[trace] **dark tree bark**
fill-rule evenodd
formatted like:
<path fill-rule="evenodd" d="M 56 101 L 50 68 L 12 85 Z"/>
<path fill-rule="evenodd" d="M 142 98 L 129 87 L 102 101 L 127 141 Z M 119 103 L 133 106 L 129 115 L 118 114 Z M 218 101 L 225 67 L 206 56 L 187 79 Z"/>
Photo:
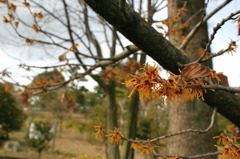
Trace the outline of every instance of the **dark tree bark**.
<path fill-rule="evenodd" d="M 178 63 L 186 64 L 186 63 L 190 62 L 190 59 L 163 37 L 143 19 L 141 18 L 139 14 L 135 12 L 132 8 L 127 5 L 125 7 L 128 16 L 130 20 L 126 20 L 125 15 L 120 11 L 118 0 L 85 0 L 86 3 L 95 11 L 99 14 L 118 30 L 122 34 L 155 60 L 165 69 L 172 71 L 174 73 L 178 74 Z M 240 115 L 240 98 L 236 95 L 232 93 L 224 91 L 217 90 L 214 92 L 210 91 L 209 90 L 205 96 L 205 101 L 209 106 L 218 108 L 218 112 L 224 116 L 238 126 L 240 126 L 239 113 Z"/>

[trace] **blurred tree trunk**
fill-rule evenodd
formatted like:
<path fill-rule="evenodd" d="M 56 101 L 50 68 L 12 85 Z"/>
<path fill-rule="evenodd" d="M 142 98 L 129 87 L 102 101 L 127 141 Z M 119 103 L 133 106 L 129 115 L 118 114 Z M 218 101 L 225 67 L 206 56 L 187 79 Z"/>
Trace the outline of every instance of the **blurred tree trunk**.
<path fill-rule="evenodd" d="M 187 101 L 183 103 L 178 103 L 178 99 L 175 99 L 175 101 L 169 105 L 169 133 L 173 133 L 189 129 L 198 129 L 202 130 L 207 128 L 210 123 L 212 112 L 211 108 L 201 101 L 196 99 L 192 101 Z M 205 134 L 194 134 L 190 133 L 183 135 L 176 136 L 169 139 L 168 144 L 168 148 L 169 154 L 173 154 L 186 155 L 186 156 L 212 152 L 216 151 L 212 138 L 216 133 L 217 129 L 215 125 L 212 130 Z M 196 23 L 202 18 L 204 14 L 201 10 L 205 7 L 204 4 L 204 0 L 179 1 L 173 0 L 168 0 L 168 10 L 169 20 L 171 20 L 173 16 L 176 16 L 178 12 L 178 9 L 183 8 L 187 9 L 186 13 L 181 14 L 181 19 L 173 24 L 173 30 L 177 30 L 180 25 L 185 24 L 188 20 L 189 27 L 182 30 L 182 34 L 169 34 L 169 38 L 171 42 L 175 45 L 179 45 L 182 36 L 186 36 Z M 191 60 L 196 60 L 199 55 L 196 54 L 200 48 L 204 48 L 208 41 L 208 37 L 207 24 L 203 24 L 198 31 L 198 32 L 193 38 L 184 51 L 189 52 Z M 217 157 L 215 155 L 210 157 L 205 157 L 208 159 L 212 159 Z M 206 64 L 208 67 L 212 67 L 212 63 L 210 62 Z M 191 16 L 196 15 L 193 17 Z"/>
<path fill-rule="evenodd" d="M 129 117 L 127 121 L 128 121 L 127 131 L 126 138 L 133 139 L 135 139 L 137 130 L 138 113 L 139 111 L 139 96 L 138 92 L 135 92 L 132 97 L 131 99 L 129 111 Z M 123 149 L 122 159 L 133 159 L 134 157 L 134 149 L 131 149 L 131 143 L 129 142 L 124 142 L 123 146 L 122 150 Z"/>
<path fill-rule="evenodd" d="M 115 130 L 113 129 L 117 128 L 117 106 L 116 102 L 115 87 L 115 82 L 112 80 L 111 79 L 107 85 L 107 94 L 108 102 L 107 119 L 107 130 Z M 120 159 L 119 148 L 118 144 L 108 142 L 107 145 L 107 159 Z"/>

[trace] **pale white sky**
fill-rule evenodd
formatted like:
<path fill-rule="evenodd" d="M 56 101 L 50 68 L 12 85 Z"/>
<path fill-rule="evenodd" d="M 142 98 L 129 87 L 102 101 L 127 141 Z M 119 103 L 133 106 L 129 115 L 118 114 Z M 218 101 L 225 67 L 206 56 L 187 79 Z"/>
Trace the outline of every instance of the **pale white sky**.
<path fill-rule="evenodd" d="M 47 51 L 42 49 L 40 45 L 38 50 L 35 49 L 34 57 L 31 52 L 32 50 L 23 42 L 19 42 L 17 38 L 15 39 L 8 37 L 14 35 L 10 29 L 5 24 L 1 23 L 0 26 L 0 60 L 0 71 L 6 69 L 10 72 L 12 72 L 12 76 L 16 78 L 20 82 L 26 84 L 30 81 L 22 76 L 31 76 L 33 73 L 18 69 L 18 65 L 21 63 L 27 63 L 30 65 L 34 65 L 41 66 L 43 63 L 44 65 L 57 64 L 59 59 L 52 60 L 54 59 L 50 56 L 42 56 L 42 52 Z M 220 57 L 214 58 L 214 69 L 218 72 L 222 72 L 228 76 L 229 82 L 231 86 L 240 86 L 240 49 L 238 49 L 236 53 L 233 53 L 233 57 L 231 54 L 226 54 Z M 217 33 L 216 38 L 211 46 L 212 52 L 216 52 L 227 47 L 229 42 L 232 40 L 239 41 L 236 43 L 240 44 L 240 38 L 237 34 L 237 24 L 230 22 L 223 26 L 221 30 Z M 232 12 L 239 10 L 240 6 L 240 0 L 234 0 L 230 4 L 212 18 L 208 21 L 209 27 L 209 33 L 212 34 L 212 29 L 221 19 L 226 17 Z M 225 0 L 215 0 L 210 2 L 208 9 L 210 11 Z M 89 80 L 89 82 L 84 82 L 79 85 L 83 85 L 92 90 L 96 84 L 93 80 Z M 53 50 L 53 56 L 57 58 L 60 53 L 59 50 Z M 10 43 L 14 44 L 14 46 L 6 45 Z M 0 16 L 3 15 L 0 11 Z M 37 55 L 37 61 L 35 55 Z"/>

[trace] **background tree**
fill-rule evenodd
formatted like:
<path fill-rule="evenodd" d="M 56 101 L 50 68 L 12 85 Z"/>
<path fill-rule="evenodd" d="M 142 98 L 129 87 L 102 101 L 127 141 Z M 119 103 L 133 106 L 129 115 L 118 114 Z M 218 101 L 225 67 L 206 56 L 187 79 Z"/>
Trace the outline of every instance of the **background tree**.
<path fill-rule="evenodd" d="M 42 151 L 47 150 L 49 147 L 49 142 L 53 139 L 54 135 L 54 134 L 52 131 L 52 125 L 47 121 L 41 120 L 43 121 L 35 121 L 31 123 L 30 124 L 29 130 L 26 137 L 27 142 L 30 147 L 34 149 L 38 152 L 38 159 L 42 158 L 41 157 Z"/>
<path fill-rule="evenodd" d="M 169 26 L 169 31 L 168 33 L 169 41 L 177 47 L 181 44 L 181 39 L 182 41 L 203 17 L 206 13 L 205 9 L 206 9 L 205 1 L 196 0 L 188 1 L 180 1 L 168 0 L 168 23 L 172 22 L 173 24 Z M 211 120 L 212 110 L 209 106 L 202 102 L 198 99 L 190 100 L 183 103 L 179 103 L 178 97 L 175 101 L 169 104 L 169 134 L 182 131 L 180 130 L 195 129 L 200 129 L 204 130 L 208 127 Z M 212 140 L 212 137 L 217 135 L 217 131 L 216 122 L 215 123 L 214 129 L 204 134 L 200 135 L 190 133 L 173 137 L 168 141 L 169 154 L 182 153 L 178 155 L 190 156 L 189 155 L 201 154 L 216 151 L 216 148 L 211 145 L 214 145 L 214 140 Z M 193 37 L 186 48 L 182 48 L 188 55 L 192 62 L 198 59 L 201 53 L 204 48 L 208 42 L 208 33 L 207 24 L 203 23 L 198 30 L 198 31 Z M 211 68 L 212 68 L 211 60 L 204 64 Z M 216 156 L 211 156 L 207 158 L 216 158 Z M 207 52 L 210 52 L 209 48 Z"/>
<path fill-rule="evenodd" d="M 23 111 L 17 104 L 15 100 L 13 95 L 9 92 L 5 91 L 5 89 L 4 84 L 0 83 L 0 100 L 1 98 L 0 107 L 0 125 L 1 127 L 0 132 L 0 136 L 1 140 L 4 139 L 8 139 L 10 131 L 11 132 L 20 130 L 26 118 L 26 116 Z"/>

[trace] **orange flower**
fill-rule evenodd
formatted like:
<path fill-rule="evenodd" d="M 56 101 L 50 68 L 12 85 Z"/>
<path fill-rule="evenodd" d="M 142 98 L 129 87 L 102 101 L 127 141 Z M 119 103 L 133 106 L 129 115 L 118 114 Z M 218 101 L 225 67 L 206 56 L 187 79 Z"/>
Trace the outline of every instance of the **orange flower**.
<path fill-rule="evenodd" d="M 142 149 L 143 147 L 143 145 L 139 142 L 134 142 L 131 144 L 131 148 L 136 149 Z"/>
<path fill-rule="evenodd" d="M 219 136 L 212 137 L 215 138 L 213 139 L 218 138 L 217 144 L 220 145 L 227 145 L 229 142 L 229 138 L 223 135 L 219 135 Z"/>
<path fill-rule="evenodd" d="M 23 5 L 26 7 L 30 7 L 30 4 L 27 2 L 23 2 Z"/>
<path fill-rule="evenodd" d="M 154 148 L 159 147 L 160 146 L 152 145 L 146 145 L 142 147 L 142 153 L 146 154 L 150 154 L 154 152 Z"/>
<path fill-rule="evenodd" d="M 15 5 L 12 3 L 10 3 L 8 9 L 14 12 L 16 11 L 16 5 Z"/>
<path fill-rule="evenodd" d="M 33 14 L 35 18 L 43 19 L 44 16 L 43 15 L 41 12 L 37 12 L 39 13 L 35 13 Z"/>
<path fill-rule="evenodd" d="M 237 45 L 236 41 L 231 41 L 229 44 L 227 51 L 230 52 L 234 51 L 235 53 L 237 46 Z"/>
<path fill-rule="evenodd" d="M 177 10 L 179 11 L 177 12 L 182 13 L 184 13 L 188 10 L 185 8 L 181 8 Z"/>
<path fill-rule="evenodd" d="M 94 126 L 95 127 L 97 132 L 95 134 L 96 139 L 102 138 L 105 130 L 104 129 L 102 125 L 102 123 L 98 124 L 100 125 Z"/>
<path fill-rule="evenodd" d="M 236 159 L 240 159 L 240 149 L 236 151 L 235 153 L 236 157 L 235 155 Z"/>
<path fill-rule="evenodd" d="M 109 134 L 105 136 L 110 136 L 110 141 L 111 143 L 114 142 L 117 144 L 119 143 L 120 140 L 121 142 L 122 138 L 123 138 L 125 137 L 121 134 L 119 132 L 117 128 L 116 127 L 112 134 Z"/>
<path fill-rule="evenodd" d="M 37 32 L 39 32 L 39 29 L 37 25 L 36 24 L 32 24 L 31 28 Z"/>
<path fill-rule="evenodd" d="M 219 150 L 222 151 L 222 158 L 224 159 L 228 159 L 234 157 L 233 153 L 231 152 L 233 152 L 231 148 L 232 147 L 225 146 L 227 147 L 220 147 Z"/>
<path fill-rule="evenodd" d="M 25 38 L 25 42 L 30 45 L 33 45 L 35 41 L 34 40 L 26 39 Z"/>
<path fill-rule="evenodd" d="M 4 15 L 3 17 L 3 22 L 5 23 L 9 23 L 10 22 Z"/>
<path fill-rule="evenodd" d="M 131 97 L 135 90 L 138 90 L 139 93 L 141 98 L 150 99 L 152 95 L 155 88 L 159 81 L 159 77 L 158 70 L 155 66 L 150 66 L 152 65 L 147 64 L 145 68 L 142 69 L 140 69 L 144 71 L 138 76 L 134 75 L 130 75 L 133 77 L 131 80 L 127 81 L 124 83 L 122 84 L 126 84 L 128 86 L 133 87 L 133 88 L 128 97 Z"/>
<path fill-rule="evenodd" d="M 15 21 L 14 24 L 14 25 L 17 29 L 18 27 L 19 22 Z"/>

